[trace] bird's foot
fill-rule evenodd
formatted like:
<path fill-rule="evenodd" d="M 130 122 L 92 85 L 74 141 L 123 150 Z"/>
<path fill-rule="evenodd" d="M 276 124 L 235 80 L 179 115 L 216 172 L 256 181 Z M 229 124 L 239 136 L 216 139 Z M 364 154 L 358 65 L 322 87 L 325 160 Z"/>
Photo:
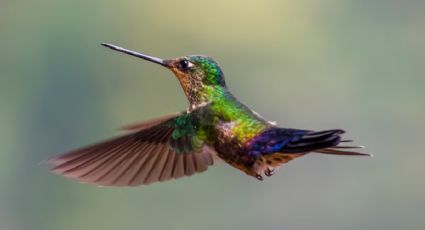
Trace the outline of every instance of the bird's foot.
<path fill-rule="evenodd" d="M 265 175 L 269 177 L 273 175 L 274 175 L 274 169 L 267 168 L 264 172 Z"/>
<path fill-rule="evenodd" d="M 257 179 L 261 181 L 263 180 L 263 178 L 260 174 L 256 174 L 255 177 Z"/>

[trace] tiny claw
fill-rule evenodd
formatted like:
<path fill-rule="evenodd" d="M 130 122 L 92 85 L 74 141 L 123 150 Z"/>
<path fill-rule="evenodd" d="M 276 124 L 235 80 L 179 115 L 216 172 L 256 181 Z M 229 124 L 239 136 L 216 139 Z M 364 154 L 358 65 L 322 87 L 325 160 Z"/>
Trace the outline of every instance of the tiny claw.
<path fill-rule="evenodd" d="M 269 177 L 273 175 L 274 175 L 274 169 L 267 168 L 264 173 L 265 175 Z"/>
<path fill-rule="evenodd" d="M 261 181 L 263 180 L 263 178 L 260 174 L 256 174 L 255 177 L 257 179 Z"/>

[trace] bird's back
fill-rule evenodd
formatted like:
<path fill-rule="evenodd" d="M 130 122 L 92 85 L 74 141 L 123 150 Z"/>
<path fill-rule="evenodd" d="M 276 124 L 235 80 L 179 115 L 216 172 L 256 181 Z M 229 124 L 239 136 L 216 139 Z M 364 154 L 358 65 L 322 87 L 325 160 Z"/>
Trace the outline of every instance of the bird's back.
<path fill-rule="evenodd" d="M 220 142 L 235 142 L 243 146 L 253 138 L 272 126 L 271 124 L 264 119 L 258 114 L 246 106 L 230 93 L 226 93 L 226 95 L 211 102 L 209 108 L 214 115 L 214 125 Z"/>

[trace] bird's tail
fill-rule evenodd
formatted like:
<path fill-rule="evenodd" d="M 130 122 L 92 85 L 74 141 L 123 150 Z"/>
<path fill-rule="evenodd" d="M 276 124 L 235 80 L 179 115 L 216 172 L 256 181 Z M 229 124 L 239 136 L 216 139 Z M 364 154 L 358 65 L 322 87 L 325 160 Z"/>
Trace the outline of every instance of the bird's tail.
<path fill-rule="evenodd" d="M 360 149 L 365 147 L 360 145 L 356 145 L 346 146 L 338 145 L 331 147 L 317 150 L 314 152 L 325 154 L 336 155 L 355 156 L 373 156 L 373 154 L 357 152 L 358 151 L 354 151 L 354 149 Z M 346 142 L 351 142 L 351 140 L 343 140 L 339 143 Z"/>
<path fill-rule="evenodd" d="M 309 131 L 302 135 L 298 138 L 294 139 L 289 143 L 283 147 L 282 151 L 288 153 L 314 152 L 325 154 L 340 155 L 363 156 L 371 156 L 371 154 L 357 152 L 352 150 L 355 149 L 363 148 L 363 146 L 355 146 L 357 145 L 347 146 L 341 145 L 341 143 L 351 142 L 351 140 L 342 140 L 341 136 L 345 131 L 338 129 L 334 130 L 328 130 L 315 132 L 313 131 Z"/>

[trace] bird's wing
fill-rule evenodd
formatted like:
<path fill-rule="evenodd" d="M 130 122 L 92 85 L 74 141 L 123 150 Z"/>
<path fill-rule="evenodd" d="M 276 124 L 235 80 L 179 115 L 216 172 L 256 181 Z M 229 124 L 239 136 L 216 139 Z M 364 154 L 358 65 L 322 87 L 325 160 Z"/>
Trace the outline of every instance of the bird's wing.
<path fill-rule="evenodd" d="M 153 126 L 157 125 L 164 122 L 165 121 L 178 117 L 181 113 L 175 112 L 177 113 L 173 113 L 162 116 L 148 120 L 141 122 L 129 124 L 124 126 L 120 128 L 120 130 L 127 131 L 136 131 L 146 129 Z"/>
<path fill-rule="evenodd" d="M 83 148 L 59 156 L 49 161 L 55 166 L 51 170 L 66 177 L 76 179 L 82 182 L 108 186 L 133 186 L 149 184 L 155 182 L 179 178 L 185 176 L 190 176 L 197 172 L 204 172 L 213 162 L 214 151 L 200 142 L 194 141 L 192 136 L 198 126 L 191 124 L 192 120 L 187 118 L 187 114 L 180 114 L 161 119 L 155 119 L 154 122 L 148 122 L 141 125 L 130 127 L 130 130 L 138 130 L 129 134 Z M 174 149 L 173 145 L 178 148 Z"/>

